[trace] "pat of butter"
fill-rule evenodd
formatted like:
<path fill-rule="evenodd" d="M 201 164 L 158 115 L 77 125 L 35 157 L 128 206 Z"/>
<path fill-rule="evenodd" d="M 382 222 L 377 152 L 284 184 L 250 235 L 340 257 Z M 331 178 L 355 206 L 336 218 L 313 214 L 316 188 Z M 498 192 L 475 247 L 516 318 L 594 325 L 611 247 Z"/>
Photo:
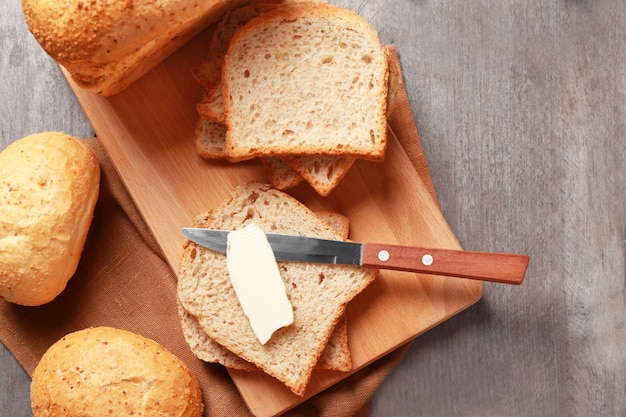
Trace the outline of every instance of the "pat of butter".
<path fill-rule="evenodd" d="M 293 323 L 293 309 L 287 297 L 285 286 L 279 271 L 273 252 L 264 232 L 255 223 L 251 223 L 240 230 L 230 232 L 227 237 L 227 268 L 232 285 L 244 312 L 248 319 L 256 337 L 263 345 L 269 340 L 275 331 Z"/>

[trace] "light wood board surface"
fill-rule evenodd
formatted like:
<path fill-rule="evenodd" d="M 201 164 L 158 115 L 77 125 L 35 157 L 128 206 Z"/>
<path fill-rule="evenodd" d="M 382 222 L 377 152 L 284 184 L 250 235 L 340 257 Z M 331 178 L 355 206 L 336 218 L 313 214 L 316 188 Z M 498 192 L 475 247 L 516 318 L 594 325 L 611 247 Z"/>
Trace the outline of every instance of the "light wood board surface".
<path fill-rule="evenodd" d="M 194 106 L 200 101 L 202 89 L 192 78 L 191 71 L 206 55 L 212 29 L 210 28 L 130 87 L 109 99 L 70 84 L 134 201 L 164 252 L 173 270 L 177 271 L 183 243 L 180 228 L 191 225 L 194 217 L 224 202 L 234 187 L 252 181 L 268 182 L 260 161 L 231 164 L 227 162 L 202 160 L 195 152 L 193 132 L 198 116 Z M 305 183 L 287 192 L 314 210 L 326 209 L 346 215 L 350 220 L 350 238 L 355 241 L 376 242 L 459 249 L 459 244 L 412 162 L 394 134 L 389 134 L 385 162 L 358 161 L 330 196 L 321 198 Z M 381 270 L 373 284 L 349 304 L 348 323 L 350 350 L 355 371 L 475 303 L 483 293 L 481 282 Z M 243 372 L 229 371 L 244 400 L 255 415 L 270 416 L 282 413 L 352 373 L 315 371 L 304 397 L 296 396 L 274 379 L 261 372 Z"/>
<path fill-rule="evenodd" d="M 465 249 L 528 253 L 532 259 L 522 288 L 485 283 L 483 296 L 477 304 L 418 337 L 406 357 L 382 385 L 373 399 L 372 416 L 609 416 L 626 415 L 626 353 L 622 346 L 626 336 L 625 237 L 626 211 L 626 127 L 626 3 L 610 0 L 553 2 L 518 0 L 460 2 L 449 0 L 435 1 L 332 1 L 357 11 L 376 26 L 384 42 L 397 45 L 411 102 L 444 216 Z M 94 130 L 60 71 L 33 39 L 24 24 L 20 0 L 8 0 L 1 11 L 0 96 L 2 100 L 0 149 L 30 133 L 52 129 L 90 138 Z M 4 347 L 0 346 L 0 415 L 30 417 L 29 378 Z"/>

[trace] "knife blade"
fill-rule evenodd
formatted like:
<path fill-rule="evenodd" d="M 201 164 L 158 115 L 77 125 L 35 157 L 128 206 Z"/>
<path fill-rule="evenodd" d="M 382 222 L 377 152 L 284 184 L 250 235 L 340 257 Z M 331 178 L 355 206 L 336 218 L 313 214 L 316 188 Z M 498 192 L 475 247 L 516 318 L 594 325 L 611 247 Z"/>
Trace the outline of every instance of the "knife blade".
<path fill-rule="evenodd" d="M 277 261 L 338 264 L 404 271 L 463 278 L 518 285 L 522 283 L 529 261 L 528 255 L 487 252 L 481 252 L 435 248 L 427 248 L 379 243 L 359 243 L 285 234 L 265 233 Z M 218 252 L 226 253 L 228 230 L 222 230 L 198 228 L 183 228 L 182 233 L 186 238 L 195 243 Z"/>

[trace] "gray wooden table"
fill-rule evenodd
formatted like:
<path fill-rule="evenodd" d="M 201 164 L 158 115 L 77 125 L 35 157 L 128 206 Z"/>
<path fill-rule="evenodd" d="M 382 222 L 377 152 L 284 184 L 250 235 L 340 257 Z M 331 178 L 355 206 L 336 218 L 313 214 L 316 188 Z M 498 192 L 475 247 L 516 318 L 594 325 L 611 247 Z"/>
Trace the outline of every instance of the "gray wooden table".
<path fill-rule="evenodd" d="M 414 114 L 444 214 L 464 248 L 473 250 L 529 253 L 532 261 L 522 287 L 487 284 L 481 302 L 418 338 L 402 364 L 389 376 L 374 397 L 373 416 L 626 416 L 626 26 L 626 2 L 607 0 L 586 1 L 560 0 L 333 1 L 360 13 L 378 29 L 383 42 L 397 45 Z M 81 137 L 93 137 L 93 131 L 56 65 L 31 37 L 24 23 L 19 0 L 7 0 L 0 8 L 0 91 L 2 107 L 0 149 L 28 134 L 46 130 L 60 130 Z M 0 416 L 30 416 L 29 379 L 11 354 L 0 344 Z"/>

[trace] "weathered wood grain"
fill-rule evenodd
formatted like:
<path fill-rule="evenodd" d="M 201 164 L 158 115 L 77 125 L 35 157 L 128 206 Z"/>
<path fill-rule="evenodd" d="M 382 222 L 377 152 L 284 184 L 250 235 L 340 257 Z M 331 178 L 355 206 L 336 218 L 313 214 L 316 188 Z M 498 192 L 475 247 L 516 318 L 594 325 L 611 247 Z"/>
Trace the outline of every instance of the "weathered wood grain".
<path fill-rule="evenodd" d="M 626 415 L 626 355 L 623 345 L 626 338 L 626 3 L 608 0 L 559 2 L 510 0 L 465 2 L 448 0 L 435 2 L 403 0 L 399 1 L 333 1 L 360 12 L 379 29 L 383 41 L 397 45 L 413 110 L 444 214 L 465 249 L 529 253 L 531 261 L 525 282 L 518 288 L 487 283 L 481 303 L 419 337 L 401 365 L 387 379 L 374 398 L 373 416 L 463 416 L 470 415 L 613 416 Z M 93 132 L 59 70 L 34 42 L 23 22 L 19 0 L 7 0 L 0 13 L 0 95 L 2 102 L 0 148 L 31 132 L 54 129 L 89 138 Z M 0 345 L 0 415 L 30 416 L 27 375 Z"/>

